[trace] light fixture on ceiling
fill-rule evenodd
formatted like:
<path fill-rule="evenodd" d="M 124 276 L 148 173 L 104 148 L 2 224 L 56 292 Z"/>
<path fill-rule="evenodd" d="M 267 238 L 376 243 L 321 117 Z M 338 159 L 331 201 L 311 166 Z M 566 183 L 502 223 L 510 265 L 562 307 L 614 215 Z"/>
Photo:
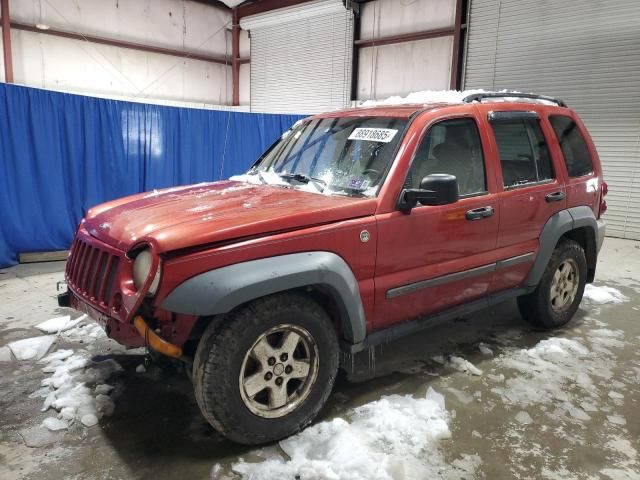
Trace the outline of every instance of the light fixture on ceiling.
<path fill-rule="evenodd" d="M 49 25 L 43 21 L 42 4 L 42 0 L 40 0 L 39 5 L 39 20 L 36 24 L 35 22 L 35 27 L 40 30 L 46 30 L 50 29 L 50 25 Z"/>

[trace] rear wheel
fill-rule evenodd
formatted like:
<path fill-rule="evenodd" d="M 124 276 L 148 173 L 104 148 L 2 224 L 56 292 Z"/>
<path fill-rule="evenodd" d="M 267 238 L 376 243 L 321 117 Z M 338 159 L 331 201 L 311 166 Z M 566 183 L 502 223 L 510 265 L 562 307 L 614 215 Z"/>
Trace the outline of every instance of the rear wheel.
<path fill-rule="evenodd" d="M 193 379 L 196 398 L 204 416 L 219 432 L 238 443 L 257 444 L 278 440 L 296 432 L 312 421 L 324 404 L 333 387 L 338 365 L 338 345 L 334 327 L 325 311 L 315 302 L 302 294 L 288 293 L 259 299 L 233 312 L 220 322 L 211 324 L 205 332 L 198 347 L 194 361 Z"/>
<path fill-rule="evenodd" d="M 524 319 L 537 326 L 548 328 L 560 327 L 570 321 L 577 309 L 582 298 L 586 282 L 587 272 L 587 265 L 584 250 L 578 243 L 572 240 L 563 240 L 557 245 L 538 285 L 532 293 L 518 298 L 518 304 L 520 312 Z"/>

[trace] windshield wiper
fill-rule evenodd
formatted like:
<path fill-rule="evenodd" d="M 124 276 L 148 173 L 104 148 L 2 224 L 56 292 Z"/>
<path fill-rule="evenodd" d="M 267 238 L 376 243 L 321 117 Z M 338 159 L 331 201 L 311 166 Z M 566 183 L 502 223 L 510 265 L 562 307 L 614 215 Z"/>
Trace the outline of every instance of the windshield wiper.
<path fill-rule="evenodd" d="M 310 182 L 312 182 L 320 192 L 323 192 L 327 184 L 327 182 L 320 178 L 308 176 L 300 173 L 285 173 L 278 175 L 283 179 L 288 181 L 290 180 L 294 180 L 301 183 L 307 184 Z"/>

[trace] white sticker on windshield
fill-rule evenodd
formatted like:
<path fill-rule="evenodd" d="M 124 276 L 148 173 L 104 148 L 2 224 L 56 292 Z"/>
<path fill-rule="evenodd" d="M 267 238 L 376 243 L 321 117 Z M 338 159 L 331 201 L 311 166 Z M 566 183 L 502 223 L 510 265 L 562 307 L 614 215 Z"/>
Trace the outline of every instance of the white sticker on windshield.
<path fill-rule="evenodd" d="M 377 128 L 356 128 L 347 139 L 352 140 L 359 140 L 380 142 L 384 143 L 388 143 L 394 138 L 398 131 L 397 129 Z"/>

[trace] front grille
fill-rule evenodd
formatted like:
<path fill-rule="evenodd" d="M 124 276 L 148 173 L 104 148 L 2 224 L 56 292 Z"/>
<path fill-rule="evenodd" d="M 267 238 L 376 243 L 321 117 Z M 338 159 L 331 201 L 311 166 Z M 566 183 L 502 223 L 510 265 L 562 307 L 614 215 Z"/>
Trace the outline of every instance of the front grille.
<path fill-rule="evenodd" d="M 71 254 L 68 260 L 66 270 L 67 282 L 71 284 L 75 292 L 81 294 L 89 300 L 106 307 L 109 303 L 113 289 L 120 260 L 119 256 L 102 249 L 80 239 L 76 238 L 72 247 Z"/>

